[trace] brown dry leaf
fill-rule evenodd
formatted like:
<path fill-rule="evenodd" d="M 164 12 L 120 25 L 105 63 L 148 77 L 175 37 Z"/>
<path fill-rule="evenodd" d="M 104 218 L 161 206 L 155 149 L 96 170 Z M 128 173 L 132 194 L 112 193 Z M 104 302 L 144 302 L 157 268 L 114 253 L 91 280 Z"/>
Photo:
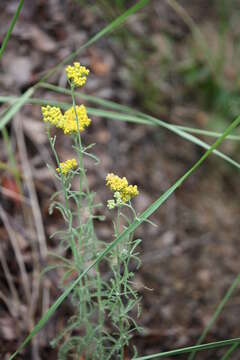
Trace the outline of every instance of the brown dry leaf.
<path fill-rule="evenodd" d="M 6 176 L 3 176 L 1 182 L 1 186 L 3 187 L 4 195 L 13 200 L 17 204 L 21 203 L 20 202 L 20 194 L 18 186 L 15 179 L 12 177 L 8 175 L 4 175 Z M 6 192 L 4 191 L 5 189 L 6 191 Z"/>
<path fill-rule="evenodd" d="M 57 43 L 54 41 L 44 32 L 38 27 L 33 25 L 31 25 L 27 27 L 26 31 L 22 32 L 21 35 L 25 40 L 30 40 L 32 43 L 33 47 L 37 48 L 36 49 L 46 53 L 50 53 L 56 51 L 57 49 Z"/>
<path fill-rule="evenodd" d="M 44 144 L 46 142 L 47 138 L 44 127 L 44 123 L 39 121 L 34 120 L 23 116 L 21 116 L 21 118 L 23 125 L 24 132 L 26 133 L 33 142 L 34 144 L 35 142 L 38 143 L 40 145 Z"/>
<path fill-rule="evenodd" d="M 100 129 L 96 134 L 96 142 L 102 144 L 107 144 L 110 140 L 110 132 L 104 129 Z"/>
<path fill-rule="evenodd" d="M 15 340 L 17 336 L 16 333 L 16 327 L 15 320 L 9 316 L 6 316 L 2 317 L 1 315 L 0 322 L 0 330 L 1 336 L 3 339 L 11 341 L 11 340 Z"/>
<path fill-rule="evenodd" d="M 201 126 L 206 127 L 206 126 L 208 123 L 208 118 L 209 118 L 207 114 L 208 113 L 206 113 L 202 111 L 198 111 L 195 118 L 198 125 L 199 124 Z"/>
<path fill-rule="evenodd" d="M 111 66 L 110 62 L 108 61 L 107 63 L 106 58 L 104 58 L 95 50 L 91 50 L 91 58 L 90 67 L 93 72 L 97 75 L 99 76 L 103 76 L 109 73 Z"/>
<path fill-rule="evenodd" d="M 15 52 L 9 51 L 8 52 L 4 54 L 4 56 L 2 60 L 4 70 L 8 75 L 14 84 L 15 84 L 20 87 L 28 83 L 30 80 L 32 72 L 33 65 L 30 58 L 27 56 L 16 56 Z"/>

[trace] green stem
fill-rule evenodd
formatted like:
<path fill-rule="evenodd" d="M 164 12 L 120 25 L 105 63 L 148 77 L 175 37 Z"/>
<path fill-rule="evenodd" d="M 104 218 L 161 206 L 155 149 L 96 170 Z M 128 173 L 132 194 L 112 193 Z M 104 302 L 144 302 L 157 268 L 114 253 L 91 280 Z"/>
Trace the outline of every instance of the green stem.
<path fill-rule="evenodd" d="M 123 306 L 121 296 L 121 250 L 120 245 L 119 243 L 116 247 L 117 267 L 116 274 L 117 292 L 118 300 L 117 298 L 118 304 L 119 310 L 118 310 L 120 318 L 119 319 L 120 339 L 121 350 L 120 351 L 120 359 L 123 360 L 124 356 L 124 349 L 122 339 L 124 336 L 124 326 L 123 322 L 122 315 Z M 120 232 L 120 223 L 121 209 L 119 206 L 117 209 L 117 215 L 116 234 L 116 238 L 119 236 Z"/>
<path fill-rule="evenodd" d="M 74 85 L 71 84 L 71 92 L 72 100 L 75 116 L 77 123 L 77 130 L 78 128 L 77 137 L 77 142 L 75 139 L 75 144 L 78 142 L 79 151 L 77 151 L 79 161 L 80 173 L 80 193 L 84 192 L 83 191 L 83 185 L 85 186 L 87 195 L 89 215 L 90 219 L 90 237 L 91 237 L 94 256 L 95 258 L 97 255 L 97 251 L 96 246 L 97 240 L 94 228 L 93 220 L 92 207 L 92 195 L 91 195 L 88 183 L 88 179 L 86 175 L 83 158 L 83 149 L 80 131 L 80 127 L 76 107 L 76 103 L 74 89 Z M 104 325 L 104 307 L 102 303 L 101 285 L 102 283 L 98 264 L 96 267 L 96 278 L 97 276 L 96 283 L 97 281 L 96 287 L 97 291 L 98 311 L 98 324 L 102 325 L 100 328 Z M 85 247 L 87 250 L 88 244 L 87 239 L 85 243 Z M 102 335 L 100 330 L 99 337 Z M 102 353 L 102 346 L 100 350 Z M 89 293 L 88 294 L 90 297 Z"/>
<path fill-rule="evenodd" d="M 60 169 L 60 173 L 61 183 L 62 189 L 64 194 L 65 204 L 67 210 L 68 226 L 68 230 L 70 234 L 70 242 L 72 253 L 76 262 L 77 256 L 77 252 L 76 245 L 74 241 L 74 236 L 72 232 L 73 227 L 72 226 L 72 213 L 71 213 L 69 201 L 67 191 L 66 189 L 64 176 L 62 172 L 58 155 L 55 149 L 54 143 L 51 137 L 50 130 L 50 128 L 49 125 L 47 129 L 48 137 L 51 149 L 53 153 L 59 169 Z"/>
<path fill-rule="evenodd" d="M 91 197 L 90 195 L 90 192 L 88 184 L 88 182 L 84 166 L 83 159 L 83 149 L 80 131 L 80 126 L 78 117 L 76 109 L 76 103 L 74 90 L 74 86 L 72 84 L 71 86 L 71 93 L 73 105 L 75 116 L 77 123 L 77 130 L 78 128 L 77 135 L 78 143 L 80 151 L 81 152 L 78 152 L 81 169 L 83 176 L 84 184 L 86 187 L 86 192 L 88 196 L 89 201 Z"/>

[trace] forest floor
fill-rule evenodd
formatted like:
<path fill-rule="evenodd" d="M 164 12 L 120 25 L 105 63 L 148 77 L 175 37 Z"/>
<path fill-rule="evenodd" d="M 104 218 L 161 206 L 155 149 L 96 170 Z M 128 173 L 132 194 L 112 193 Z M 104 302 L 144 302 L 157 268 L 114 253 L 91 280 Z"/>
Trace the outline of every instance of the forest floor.
<path fill-rule="evenodd" d="M 144 330 L 142 334 L 134 336 L 132 342 L 136 345 L 140 356 L 195 344 L 214 311 L 239 271 L 240 233 L 239 210 L 239 180 L 237 170 L 213 154 L 169 199 L 151 218 L 158 226 L 143 224 L 135 234 L 143 240 L 139 248 L 142 264 L 136 275 L 135 284 L 142 298 L 142 316 L 137 320 Z M 164 1 L 152 0 L 146 9 L 128 20 L 126 26 L 97 42 L 78 56 L 77 60 L 91 69 L 91 77 L 82 92 L 117 102 L 147 113 L 170 123 L 219 130 L 233 120 L 221 103 L 216 112 L 215 106 L 219 99 L 206 99 L 210 87 L 222 84 L 220 89 L 225 95 L 234 93 L 239 69 L 235 67 L 234 36 L 238 31 L 234 13 L 229 15 L 225 37 L 227 52 L 223 66 L 224 82 L 214 81 L 205 58 L 198 54 L 188 24 Z M 85 144 L 96 143 L 94 150 L 101 162 L 99 166 L 87 161 L 90 186 L 97 194 L 97 200 L 105 204 L 109 194 L 105 186 L 105 176 L 110 171 L 126 177 L 140 188 L 140 196 L 135 199 L 136 211 L 141 212 L 194 164 L 203 153 L 203 149 L 162 128 L 116 121 L 93 116 L 91 126 L 84 136 Z M 110 11 L 92 1 L 26 0 L 21 14 L 0 64 L 0 95 L 19 96 L 47 71 L 80 46 L 118 14 L 118 8 Z M 18 197 L 10 195 L 18 189 L 14 177 L 6 170 L 0 170 L 0 222 L 1 254 L 19 291 L 20 300 L 13 299 L 7 282 L 2 260 L 0 267 L 0 359 L 7 359 L 40 316 L 37 305 L 29 322 L 27 301 L 22 296 L 22 286 L 15 249 L 9 239 L 11 234 L 16 238 L 30 279 L 35 277 L 31 242 L 37 235 L 34 225 L 34 216 Z M 37 196 L 37 204 L 41 212 L 41 219 L 49 250 L 55 252 L 59 242 L 48 237 L 61 226 L 61 216 L 48 214 L 49 198 L 56 189 L 52 174 L 46 167 L 46 162 L 50 161 L 49 148 L 39 105 L 25 105 L 17 114 L 7 128 L 19 168 L 24 172 L 29 170 Z M 63 326 L 71 309 L 67 302 L 58 310 L 56 315 L 19 359 L 49 359 L 57 359 L 56 351 L 50 348 L 49 343 Z M 180 0 L 187 13 L 206 37 L 212 50 L 218 42 L 219 17 L 215 7 L 207 1 L 196 1 L 191 6 Z M 205 343 L 239 336 L 239 318 L 240 292 L 238 288 L 234 293 L 218 320 L 206 336 Z M 11 0 L 0 3 L 0 38 L 2 39 L 19 2 Z M 96 224 L 98 236 L 107 242 L 112 236 L 111 213 L 104 206 L 102 211 L 107 221 Z M 57 285 L 62 271 L 46 274 L 49 293 L 48 303 L 52 303 L 61 292 Z M 240 162 L 238 142 L 225 141 L 220 150 Z M 70 97 L 44 89 L 36 92 L 36 97 L 71 102 Z M 71 155 L 71 142 L 59 133 L 59 152 L 63 160 Z M 51 84 L 65 86 L 64 68 L 50 79 Z M 222 351 L 203 351 L 196 359 L 217 359 Z M 0 139 L 0 161 L 5 163 L 8 159 L 5 141 Z M 197 71 L 210 71 L 210 75 L 200 84 Z M 31 201 L 28 184 L 24 184 L 24 197 Z M 44 299 L 40 291 L 36 298 L 36 304 Z M 19 312 L 16 316 L 12 310 L 17 302 Z M 205 142 L 212 143 L 212 138 L 200 136 Z M 239 359 L 240 352 L 236 352 L 232 359 Z M 183 60 L 191 56 L 191 64 Z M 1 112 L 5 111 L 7 105 L 1 105 Z M 39 263 L 41 269 L 47 263 Z M 126 350 L 126 360 L 130 356 Z"/>

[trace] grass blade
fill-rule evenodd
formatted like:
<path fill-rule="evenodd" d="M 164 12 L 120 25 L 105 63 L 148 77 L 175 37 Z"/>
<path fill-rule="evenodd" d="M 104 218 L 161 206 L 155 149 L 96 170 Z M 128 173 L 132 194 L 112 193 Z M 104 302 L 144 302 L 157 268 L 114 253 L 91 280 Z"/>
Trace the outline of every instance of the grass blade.
<path fill-rule="evenodd" d="M 25 0 L 20 0 L 19 3 L 18 7 L 16 11 L 8 29 L 7 33 L 4 38 L 0 49 L 0 60 L 6 47 L 12 32 L 18 18 L 20 14 L 24 1 Z"/>
<path fill-rule="evenodd" d="M 33 95 L 34 90 L 31 88 L 30 88 L 20 97 L 17 100 L 12 106 L 3 116 L 0 120 L 0 130 L 8 124 L 8 123 L 12 118 L 19 110 L 24 104 L 28 102 L 29 98 Z"/>
<path fill-rule="evenodd" d="M 228 360 L 232 353 L 236 350 L 239 345 L 240 342 L 237 342 L 233 344 L 221 358 L 221 360 Z"/>
<path fill-rule="evenodd" d="M 113 110 L 117 110 L 124 113 L 134 115 L 145 119 L 145 124 L 154 125 L 153 119 L 157 120 L 159 119 L 153 118 L 150 120 L 147 115 L 141 112 L 135 110 L 127 106 L 121 105 L 112 101 L 100 98 L 95 96 L 89 95 L 75 91 L 75 96 L 79 98 L 95 104 L 100 105 L 109 109 Z M 210 137 L 214 137 L 216 138 L 222 135 L 222 133 L 206 130 L 184 126 L 175 125 L 173 124 L 169 124 L 165 122 L 167 124 L 174 127 L 190 133 L 195 133 L 201 135 L 205 135 Z M 54 85 L 47 83 L 41 83 L 41 87 L 57 92 L 62 94 L 71 95 L 71 90 L 66 89 L 62 87 Z M 229 135 L 228 138 L 230 140 L 240 140 L 240 136 L 236 135 Z"/>
<path fill-rule="evenodd" d="M 211 343 L 194 346 L 182 348 L 165 352 L 149 355 L 141 357 L 133 358 L 133 360 L 147 360 L 154 359 L 159 358 L 157 359 L 184 354 L 194 351 L 198 351 L 214 349 L 227 346 L 238 343 L 240 342 L 240 338 L 235 338 L 233 339 L 225 340 Z"/>
<path fill-rule="evenodd" d="M 35 91 L 40 85 L 43 82 L 56 72 L 60 67 L 73 60 L 80 52 L 88 47 L 94 43 L 99 39 L 105 35 L 112 32 L 126 21 L 128 17 L 132 15 L 145 6 L 148 2 L 148 0 L 141 0 L 134 5 L 121 15 L 114 20 L 104 28 L 95 35 L 88 41 L 74 52 L 67 57 L 55 67 L 47 72 L 37 83 L 30 88 L 22 95 L 20 99 L 26 96 L 27 93 L 30 92 L 34 93 Z M 15 114 L 14 109 L 10 108 L 6 116 L 8 122 L 12 119 L 11 113 Z M 19 100 L 19 104 L 18 111 L 25 102 Z M 0 130 L 1 128 L 1 119 L 0 121 Z M 5 120 L 6 121 L 4 118 L 3 124 Z"/>
<path fill-rule="evenodd" d="M 49 71 L 47 73 L 40 81 L 40 83 L 44 82 L 46 80 L 53 74 L 61 67 L 69 62 L 71 62 L 80 52 L 94 43 L 102 37 L 112 32 L 118 27 L 124 23 L 128 17 L 132 15 L 144 7 L 148 2 L 148 0 L 140 0 L 140 1 L 135 4 L 135 5 L 131 7 L 121 15 L 115 19 L 109 24 L 95 35 L 88 41 L 74 52 L 68 56 L 61 62 L 59 64 Z"/>
<path fill-rule="evenodd" d="M 105 107 L 109 109 L 127 113 L 136 113 L 136 111 L 131 108 L 127 106 L 121 105 L 110 100 L 103 99 L 99 97 L 86 94 L 76 91 L 75 90 L 74 95 L 78 98 L 88 101 L 88 103 L 91 103 Z M 40 87 L 59 93 L 72 96 L 71 95 L 71 90 L 58 86 L 43 82 L 45 83 L 40 83 Z"/>
<path fill-rule="evenodd" d="M 205 149 L 209 149 L 210 147 L 208 144 L 193 135 L 186 132 L 181 129 L 170 124 L 165 123 L 157 119 L 150 116 L 146 117 L 153 122 L 158 124 L 177 134 L 185 139 L 190 141 L 201 147 Z M 240 169 L 240 164 L 233 160 L 232 159 L 221 152 L 217 150 L 215 150 L 212 152 L 230 163 L 239 169 Z M 221 138 L 222 134 L 220 137 Z"/>
<path fill-rule="evenodd" d="M 209 322 L 203 331 L 199 339 L 196 344 L 197 345 L 201 344 L 204 340 L 209 331 L 218 318 L 221 312 L 231 296 L 233 292 L 237 287 L 240 283 L 240 273 L 239 273 L 233 282 L 228 290 L 220 303 L 217 308 Z M 189 355 L 188 360 L 194 360 L 195 356 L 195 352 L 194 352 Z"/>
<path fill-rule="evenodd" d="M 209 149 L 211 146 L 198 138 L 188 133 L 181 129 L 177 126 L 170 124 L 144 114 L 145 118 L 133 115 L 130 115 L 103 110 L 87 107 L 89 115 L 94 115 L 113 120 L 125 121 L 135 123 L 156 126 L 160 126 L 172 131 L 183 138 L 205 149 Z M 29 99 L 29 103 L 39 104 L 43 105 L 47 105 L 58 106 L 65 110 L 69 108 L 70 105 L 68 103 L 60 102 L 52 100 L 47 100 L 35 98 L 33 99 Z M 223 153 L 217 150 L 214 150 L 213 153 L 228 162 L 232 165 L 240 169 L 240 164 Z M 16 97 L 8 97 L 0 96 L 0 101 L 6 102 L 11 102 L 15 101 Z M 230 134 L 226 139 L 231 139 Z"/>
<path fill-rule="evenodd" d="M 183 126 L 175 125 L 175 127 L 176 127 L 187 132 L 193 133 L 201 135 L 203 135 L 211 137 L 216 137 L 214 138 L 221 136 L 221 133 L 218 132 L 201 129 L 188 127 L 187 126 Z M 238 135 L 229 135 L 227 139 L 232 140 L 240 141 L 240 136 Z"/>
<path fill-rule="evenodd" d="M 222 142 L 231 132 L 234 129 L 239 125 L 240 121 L 240 116 L 237 117 L 225 131 L 221 137 L 217 139 L 217 140 L 203 155 L 192 167 L 165 192 L 152 204 L 132 223 L 97 257 L 95 261 L 94 260 L 63 293 L 49 309 L 36 325 L 17 350 L 10 358 L 10 360 L 14 359 L 19 352 L 23 349 L 40 330 L 54 313 L 61 304 L 67 297 L 84 276 L 102 260 L 111 250 L 114 247 L 130 234 L 134 232 L 140 224 L 144 222 L 150 216 L 164 203 L 177 188 L 181 186 L 186 179 L 203 163 L 206 159 Z"/>

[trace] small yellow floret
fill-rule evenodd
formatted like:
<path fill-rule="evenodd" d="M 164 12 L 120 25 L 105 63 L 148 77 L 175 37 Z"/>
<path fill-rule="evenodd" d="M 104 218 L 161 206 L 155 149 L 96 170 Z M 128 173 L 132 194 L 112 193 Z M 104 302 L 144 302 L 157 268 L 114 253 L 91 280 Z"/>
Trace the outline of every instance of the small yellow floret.
<path fill-rule="evenodd" d="M 134 197 L 138 195 L 139 193 L 137 186 L 138 185 L 128 185 L 128 181 L 127 181 L 126 177 L 121 178 L 118 176 L 112 173 L 111 173 L 107 175 L 106 180 L 106 184 L 110 189 L 111 190 L 115 192 L 115 196 L 118 193 L 120 197 L 122 202 L 124 203 L 130 200 Z"/>
<path fill-rule="evenodd" d="M 75 169 L 77 167 L 77 163 L 76 159 L 73 158 L 73 159 L 66 160 L 65 162 L 61 162 L 60 164 L 60 168 L 58 168 L 55 170 L 59 173 L 63 172 L 62 173 L 63 175 L 67 175 L 70 171 L 71 170 Z M 61 167 L 61 170 L 60 169 Z"/>
<path fill-rule="evenodd" d="M 60 127 L 61 124 L 63 120 L 63 115 L 59 107 L 53 107 L 49 105 L 46 106 L 41 108 L 43 116 L 43 120 L 44 122 L 48 122 L 51 124 L 57 126 L 55 127 Z"/>
<path fill-rule="evenodd" d="M 106 184 L 111 190 L 115 192 L 115 191 L 119 191 L 119 192 L 128 186 L 128 182 L 126 178 L 126 177 L 121 178 L 118 176 L 112 173 L 111 173 L 107 175 L 106 180 Z"/>
<path fill-rule="evenodd" d="M 75 62 L 72 67 L 70 65 L 66 67 L 66 73 L 69 80 L 76 86 L 80 87 L 84 85 L 86 83 L 87 77 L 90 71 L 85 66 L 81 66 L 79 62 Z"/>
<path fill-rule="evenodd" d="M 85 130 L 85 128 L 89 126 L 91 122 L 92 121 L 88 118 L 86 109 L 84 105 L 80 105 L 82 106 L 76 106 L 76 110 L 77 116 L 77 120 L 74 109 L 73 106 L 64 113 L 63 122 L 61 127 L 63 130 L 65 134 L 69 134 L 73 133 L 78 132 L 78 126 L 79 124 L 79 131 L 81 132 Z M 77 121 L 78 118 L 78 124 Z"/>
<path fill-rule="evenodd" d="M 130 185 L 128 186 L 121 191 L 121 198 L 123 202 L 126 202 L 130 200 L 134 197 L 138 195 L 139 193 L 137 186 L 138 185 Z"/>

